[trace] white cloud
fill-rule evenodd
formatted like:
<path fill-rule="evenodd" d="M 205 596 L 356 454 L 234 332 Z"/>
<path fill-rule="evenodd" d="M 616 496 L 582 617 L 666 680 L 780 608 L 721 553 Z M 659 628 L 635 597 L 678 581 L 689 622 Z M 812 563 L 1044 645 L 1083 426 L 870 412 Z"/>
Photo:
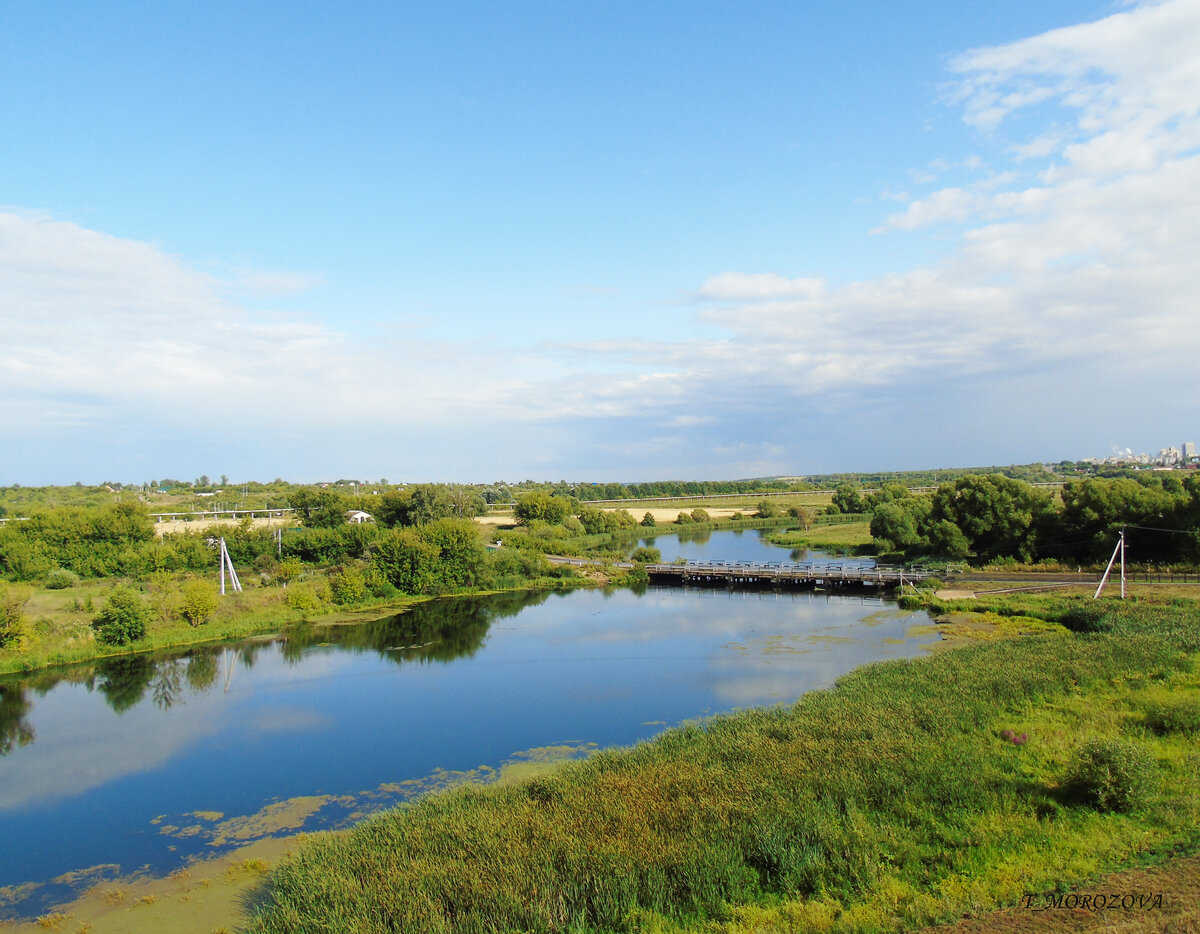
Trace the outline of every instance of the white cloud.
<path fill-rule="evenodd" d="M 965 120 L 988 129 L 1017 110 L 1055 102 L 1075 119 L 1070 131 L 1042 129 L 1027 146 L 1013 148 L 1014 168 L 1004 168 L 969 186 L 943 188 L 908 204 L 904 212 L 888 218 L 888 230 L 913 231 L 943 222 L 962 226 L 956 250 L 938 266 L 832 288 L 818 279 L 792 280 L 779 275 L 726 272 L 705 282 L 698 295 L 725 302 L 702 312 L 703 320 L 727 329 L 726 341 L 623 348 L 626 355 L 651 367 L 673 367 L 669 396 L 642 397 L 641 405 L 669 405 L 672 398 L 721 398 L 751 386 L 808 399 L 861 386 L 904 387 L 935 373 L 946 381 L 1058 365 L 1066 376 L 1100 379 L 1112 368 L 1149 375 L 1200 354 L 1200 328 L 1195 309 L 1200 280 L 1194 249 L 1200 235 L 1200 78 L 1200 1 L 1169 0 L 1002 47 L 976 50 L 954 60 Z M 1020 186 L 1016 163 L 1049 154 L 1058 160 L 1037 183 Z M 982 159 L 933 160 L 930 169 L 983 169 Z M 595 353 L 618 352 L 612 343 Z"/>
<path fill-rule="evenodd" d="M 810 298 L 820 296 L 826 288 L 822 279 L 808 278 L 789 279 L 773 274 L 746 274 L 734 272 L 726 272 L 706 280 L 697 293 L 698 297 L 705 299 L 728 300 L 757 300 L 787 297 Z"/>
<path fill-rule="evenodd" d="M 119 238 L 41 215 L 0 212 L 0 382 L 4 387 L 2 408 L 7 428 L 100 423 L 120 411 L 127 418 L 169 415 L 175 422 L 207 425 L 228 421 L 235 411 L 269 412 L 271 425 L 287 429 L 369 417 L 381 425 L 424 424 L 474 410 L 482 400 L 522 385 L 482 348 L 417 340 L 403 333 L 387 333 L 371 344 L 353 340 L 319 322 L 292 315 L 254 313 L 225 297 L 228 292 L 282 292 L 310 286 L 320 280 L 302 273 L 241 275 L 227 281 L 200 271 L 151 244 Z"/>

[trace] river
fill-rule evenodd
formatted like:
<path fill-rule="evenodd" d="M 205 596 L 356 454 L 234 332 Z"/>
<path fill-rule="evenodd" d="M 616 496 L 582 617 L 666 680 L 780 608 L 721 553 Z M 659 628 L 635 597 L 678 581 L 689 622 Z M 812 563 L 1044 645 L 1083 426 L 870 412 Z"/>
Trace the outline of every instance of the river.
<path fill-rule="evenodd" d="M 920 642 L 908 629 L 928 620 L 876 597 L 650 588 L 438 600 L 367 624 L 308 626 L 281 636 L 158 656 L 125 657 L 0 682 L 0 917 L 30 917 L 71 896 L 76 889 L 135 871 L 166 874 L 195 858 L 283 832 L 340 827 L 424 790 L 466 780 L 481 780 L 546 759 L 581 756 L 598 747 L 636 742 L 682 721 L 744 706 L 788 702 L 866 662 L 918 655 Z M 748 532 L 714 532 L 705 540 L 657 536 L 664 559 L 789 560 L 789 553 Z"/>

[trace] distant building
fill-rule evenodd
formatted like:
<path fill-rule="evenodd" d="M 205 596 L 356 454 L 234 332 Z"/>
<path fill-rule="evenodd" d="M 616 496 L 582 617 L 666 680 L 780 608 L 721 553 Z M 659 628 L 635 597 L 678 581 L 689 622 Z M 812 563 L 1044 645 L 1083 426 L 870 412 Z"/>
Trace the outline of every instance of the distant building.
<path fill-rule="evenodd" d="M 344 513 L 348 523 L 359 524 L 370 521 L 374 521 L 373 516 L 366 512 L 359 510 L 351 510 Z"/>

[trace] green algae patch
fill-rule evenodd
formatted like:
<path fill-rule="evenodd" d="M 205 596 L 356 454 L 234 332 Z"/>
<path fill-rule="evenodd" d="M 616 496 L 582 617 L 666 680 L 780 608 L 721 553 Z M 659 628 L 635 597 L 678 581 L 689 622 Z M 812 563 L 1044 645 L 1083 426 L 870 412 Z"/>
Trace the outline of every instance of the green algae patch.
<path fill-rule="evenodd" d="M 252 815 L 233 818 L 220 822 L 212 831 L 211 846 L 219 846 L 231 841 L 266 837 L 300 829 L 310 817 L 331 801 L 331 796 L 301 796 L 269 804 Z"/>
<path fill-rule="evenodd" d="M 907 634 L 912 637 L 937 635 L 940 641 L 924 647 L 936 650 L 944 650 L 983 641 L 993 641 L 1011 639 L 1038 634 L 1066 636 L 1071 632 L 1061 624 L 1026 615 L 1004 615 L 993 612 L 957 611 L 939 616 L 933 624 L 919 624 L 909 627 Z"/>

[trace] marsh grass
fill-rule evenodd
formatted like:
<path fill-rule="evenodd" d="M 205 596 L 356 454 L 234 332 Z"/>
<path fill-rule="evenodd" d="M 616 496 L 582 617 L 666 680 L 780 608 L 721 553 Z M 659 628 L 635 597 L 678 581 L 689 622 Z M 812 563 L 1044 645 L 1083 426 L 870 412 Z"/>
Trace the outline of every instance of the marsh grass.
<path fill-rule="evenodd" d="M 1120 864 L 1200 843 L 1200 780 L 1191 738 L 1173 732 L 1160 736 L 1145 725 L 1146 700 L 1192 696 L 1200 684 L 1192 668 L 1200 645 L 1196 609 L 1142 605 L 1113 608 L 1110 632 L 1027 636 L 930 657 L 870 665 L 789 707 L 748 710 L 677 728 L 644 745 L 602 752 L 525 784 L 463 789 L 427 797 L 342 834 L 317 836 L 272 875 L 270 901 L 249 928 L 254 932 L 419 930 L 433 932 L 506 931 L 897 931 L 1014 901 L 1023 894 L 1070 884 Z M 1081 746 L 1094 739 L 1130 744 L 1148 762 L 1137 799 L 1125 813 L 1107 812 L 1060 794 Z M 1067 612 L 1061 602 L 1024 598 L 1008 609 L 1047 620 Z"/>

